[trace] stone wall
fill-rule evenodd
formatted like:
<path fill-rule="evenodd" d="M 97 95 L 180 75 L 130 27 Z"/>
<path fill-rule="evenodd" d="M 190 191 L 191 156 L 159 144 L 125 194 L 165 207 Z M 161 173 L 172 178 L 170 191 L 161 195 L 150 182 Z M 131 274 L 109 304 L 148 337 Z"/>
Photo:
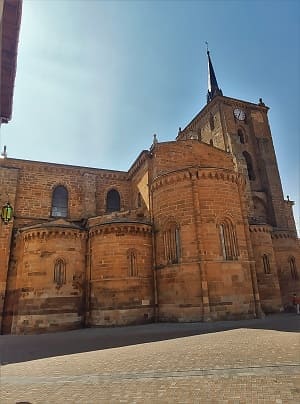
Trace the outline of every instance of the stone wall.
<path fill-rule="evenodd" d="M 209 317 L 215 319 L 255 316 L 254 301 L 248 254 L 239 188 L 245 183 L 233 170 L 233 163 L 231 157 L 225 153 L 200 143 L 193 145 L 194 141 L 182 141 L 175 144 L 165 144 L 153 149 L 155 173 L 161 173 L 153 179 L 151 187 L 153 212 L 155 228 L 159 316 L 160 320 L 194 321 Z M 230 220 L 236 231 L 239 247 L 239 253 L 235 261 L 223 259 L 220 242 L 219 225 L 224 218 Z M 176 222 L 179 228 L 181 248 L 179 261 L 175 263 L 168 263 L 165 258 L 164 232 L 169 222 Z M 190 143 L 193 147 L 193 153 L 188 153 Z M 179 163 L 178 154 L 182 156 Z M 176 164 L 177 170 L 172 169 Z"/>
<path fill-rule="evenodd" d="M 251 225 L 250 230 L 251 238 L 256 266 L 256 274 L 262 310 L 266 313 L 277 312 L 282 308 L 282 301 L 280 291 L 280 287 L 278 278 L 276 260 L 272 242 L 271 233 L 272 227 L 265 225 Z"/>
<path fill-rule="evenodd" d="M 131 220 L 125 221 L 119 218 L 119 222 L 103 223 L 103 218 L 98 221 L 95 217 L 90 223 L 89 238 L 89 245 L 90 263 L 87 271 L 89 283 L 88 310 L 89 316 L 88 323 L 95 326 L 120 325 L 153 321 L 153 292 L 151 225 Z"/>
<path fill-rule="evenodd" d="M 12 288 L 7 290 L 7 298 L 6 305 L 8 313 L 12 310 L 13 317 L 10 321 L 12 333 L 23 333 L 74 328 L 81 326 L 84 321 L 85 305 L 84 299 L 85 277 L 85 259 L 86 241 L 85 232 L 78 229 L 64 227 L 60 222 L 50 227 L 45 225 L 24 230 L 16 237 L 16 248 L 18 253 L 15 257 L 14 267 L 12 271 L 15 281 L 8 286 Z M 63 260 L 65 267 L 65 273 L 61 284 L 58 284 L 55 278 L 55 265 L 58 260 Z M 6 325 L 8 333 L 9 320 Z"/>

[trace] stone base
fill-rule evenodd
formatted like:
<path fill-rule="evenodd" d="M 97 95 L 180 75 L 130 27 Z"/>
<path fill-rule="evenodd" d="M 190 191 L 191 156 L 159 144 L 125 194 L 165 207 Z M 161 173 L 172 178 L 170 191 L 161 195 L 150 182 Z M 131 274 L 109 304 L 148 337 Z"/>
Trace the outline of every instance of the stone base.
<path fill-rule="evenodd" d="M 34 334 L 51 332 L 71 330 L 74 329 L 82 328 L 83 324 L 82 322 L 82 318 L 75 313 L 67 313 L 65 314 L 61 314 L 58 316 L 57 314 L 37 315 L 24 315 L 17 316 L 13 323 L 11 333 L 14 334 Z"/>
<path fill-rule="evenodd" d="M 148 306 L 148 307 L 135 308 L 129 309 L 104 309 L 92 310 L 90 317 L 89 316 L 88 326 L 119 326 L 126 325 L 141 324 L 150 323 L 154 321 L 154 309 Z"/>
<path fill-rule="evenodd" d="M 159 306 L 159 314 L 158 321 L 165 322 L 198 322 L 203 320 L 202 307 L 200 306 L 184 306 L 169 304 L 164 304 Z"/>

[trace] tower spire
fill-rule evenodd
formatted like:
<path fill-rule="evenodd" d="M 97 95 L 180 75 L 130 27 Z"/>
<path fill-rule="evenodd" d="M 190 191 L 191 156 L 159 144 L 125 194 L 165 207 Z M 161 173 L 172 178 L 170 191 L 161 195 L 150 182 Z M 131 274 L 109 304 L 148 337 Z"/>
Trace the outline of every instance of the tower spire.
<path fill-rule="evenodd" d="M 215 73 L 213 67 L 212 62 L 210 57 L 210 53 L 208 48 L 208 44 L 209 43 L 205 42 L 207 47 L 208 65 L 208 84 L 207 103 L 208 103 L 212 100 L 214 96 L 219 95 L 223 95 L 221 90 L 218 86 L 218 85 Z"/>

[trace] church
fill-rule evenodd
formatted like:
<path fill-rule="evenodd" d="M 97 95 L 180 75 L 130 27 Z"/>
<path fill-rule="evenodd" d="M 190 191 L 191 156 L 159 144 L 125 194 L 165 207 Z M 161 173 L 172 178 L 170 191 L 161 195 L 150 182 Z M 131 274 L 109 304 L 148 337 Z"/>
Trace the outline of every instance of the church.
<path fill-rule="evenodd" d="M 8 158 L 5 152 L 0 160 L 0 181 L 2 216 L 0 227 L 0 325 L 2 334 L 26 334 L 98 326 L 112 326 L 158 322 L 190 322 L 253 318 L 280 311 L 289 304 L 294 293 L 300 293 L 300 245 L 292 210 L 293 202 L 284 198 L 268 118 L 268 108 L 261 99 L 254 103 L 223 95 L 216 78 L 210 54 L 207 49 L 208 69 L 208 84 L 207 103 L 185 128 L 180 129 L 173 141 L 159 142 L 155 136 L 150 150 L 143 150 L 127 172 Z"/>

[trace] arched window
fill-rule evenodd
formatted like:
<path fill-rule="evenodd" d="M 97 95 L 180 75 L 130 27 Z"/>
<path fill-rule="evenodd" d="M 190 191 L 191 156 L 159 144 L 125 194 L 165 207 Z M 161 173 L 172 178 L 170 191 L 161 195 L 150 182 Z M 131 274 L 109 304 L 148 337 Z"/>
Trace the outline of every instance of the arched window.
<path fill-rule="evenodd" d="M 241 144 L 243 144 L 247 143 L 247 138 L 243 131 L 241 130 L 243 129 L 238 129 L 238 136 Z"/>
<path fill-rule="evenodd" d="M 163 234 L 164 245 L 165 259 L 166 260 L 168 264 L 174 264 L 179 262 L 180 254 L 180 239 L 179 228 L 177 224 L 173 222 L 168 224 Z"/>
<path fill-rule="evenodd" d="M 55 261 L 54 268 L 54 283 L 56 283 L 57 287 L 61 287 L 62 285 L 66 283 L 66 265 L 64 260 L 60 258 L 59 258 Z"/>
<path fill-rule="evenodd" d="M 270 264 L 268 255 L 264 254 L 262 257 L 264 272 L 266 274 L 270 274 L 271 272 L 270 268 Z"/>
<path fill-rule="evenodd" d="M 136 250 L 132 249 L 131 249 L 127 251 L 128 270 L 128 276 L 132 277 L 136 277 L 138 275 L 137 260 L 137 254 Z"/>
<path fill-rule="evenodd" d="M 294 256 L 290 257 L 288 261 L 289 261 L 290 270 L 291 272 L 291 276 L 293 280 L 298 280 L 298 272 L 296 266 L 295 258 L 293 257 Z"/>
<path fill-rule="evenodd" d="M 252 159 L 249 153 L 245 151 L 244 150 L 243 155 L 244 157 L 246 162 L 248 174 L 249 180 L 253 181 L 254 179 L 255 181 L 255 175 L 252 162 Z"/>
<path fill-rule="evenodd" d="M 54 190 L 52 196 L 52 204 L 51 215 L 54 217 L 67 217 L 68 213 L 68 193 L 67 189 L 63 186 L 57 186 Z"/>
<path fill-rule="evenodd" d="M 109 212 L 120 211 L 120 196 L 118 191 L 114 189 L 112 189 L 107 193 L 106 202 L 106 211 Z"/>
<path fill-rule="evenodd" d="M 238 259 L 239 254 L 237 241 L 236 232 L 234 227 L 231 222 L 227 221 L 223 221 L 219 226 L 220 239 L 221 243 L 222 253 L 225 260 L 234 260 Z"/>

